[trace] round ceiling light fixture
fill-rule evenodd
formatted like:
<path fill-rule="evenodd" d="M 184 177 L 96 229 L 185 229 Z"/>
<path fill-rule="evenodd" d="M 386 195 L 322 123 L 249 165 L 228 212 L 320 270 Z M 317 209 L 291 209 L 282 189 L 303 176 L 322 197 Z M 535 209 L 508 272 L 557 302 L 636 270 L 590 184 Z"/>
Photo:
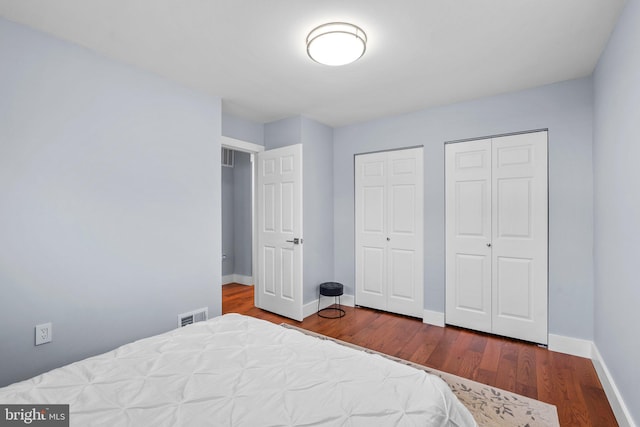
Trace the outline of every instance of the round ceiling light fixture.
<path fill-rule="evenodd" d="M 311 59 L 319 63 L 331 66 L 339 66 L 348 64 L 357 60 L 365 53 L 367 41 L 367 37 L 364 31 L 357 26 L 349 23 L 339 22 L 333 22 L 318 26 L 311 31 L 307 37 L 306 41 L 308 54 Z"/>

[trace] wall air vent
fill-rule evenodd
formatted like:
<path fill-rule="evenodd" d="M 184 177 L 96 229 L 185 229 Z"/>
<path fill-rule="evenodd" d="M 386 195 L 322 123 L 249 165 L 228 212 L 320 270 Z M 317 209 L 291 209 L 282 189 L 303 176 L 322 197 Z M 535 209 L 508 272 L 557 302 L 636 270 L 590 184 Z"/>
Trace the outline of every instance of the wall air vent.
<path fill-rule="evenodd" d="M 196 310 L 178 315 L 178 321 L 177 323 L 178 327 L 183 327 L 196 322 L 205 321 L 208 319 L 208 308 L 201 308 Z"/>
<path fill-rule="evenodd" d="M 229 167 L 233 167 L 234 165 L 234 151 L 231 149 L 223 147 L 222 150 L 221 156 L 222 162 L 222 166 Z"/>

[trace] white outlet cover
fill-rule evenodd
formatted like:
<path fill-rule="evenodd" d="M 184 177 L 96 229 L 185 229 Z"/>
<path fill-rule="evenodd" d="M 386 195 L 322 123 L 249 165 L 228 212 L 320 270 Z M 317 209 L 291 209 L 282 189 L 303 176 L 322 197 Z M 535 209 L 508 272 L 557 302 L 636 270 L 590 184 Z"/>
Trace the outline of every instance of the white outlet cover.
<path fill-rule="evenodd" d="M 35 328 L 35 346 L 47 343 L 52 341 L 52 323 L 48 321 L 48 323 L 36 325 Z"/>

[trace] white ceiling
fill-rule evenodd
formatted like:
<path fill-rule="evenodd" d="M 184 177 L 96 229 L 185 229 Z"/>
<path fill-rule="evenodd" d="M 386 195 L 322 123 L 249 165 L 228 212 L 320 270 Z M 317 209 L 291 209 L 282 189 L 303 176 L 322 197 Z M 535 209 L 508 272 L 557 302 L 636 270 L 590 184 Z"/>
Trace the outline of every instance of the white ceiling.
<path fill-rule="evenodd" d="M 0 16 L 87 47 L 106 56 L 153 72 L 195 89 L 223 98 L 223 111 L 259 122 L 267 122 L 298 114 L 336 126 L 532 87 L 591 74 L 626 0 L 207 0 L 0 0 Z M 319 65 L 306 57 L 305 36 L 317 25 L 333 21 L 349 21 L 363 28 L 369 40 L 365 56 L 353 64 L 336 68 Z"/>

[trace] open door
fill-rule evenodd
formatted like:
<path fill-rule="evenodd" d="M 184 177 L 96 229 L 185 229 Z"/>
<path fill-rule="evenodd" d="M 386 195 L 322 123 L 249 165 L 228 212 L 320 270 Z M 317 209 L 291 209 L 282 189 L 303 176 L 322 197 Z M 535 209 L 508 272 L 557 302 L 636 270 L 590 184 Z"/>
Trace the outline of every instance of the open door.
<path fill-rule="evenodd" d="M 303 321 L 302 286 L 303 250 L 302 197 L 302 145 L 298 144 L 258 153 L 257 178 L 257 235 L 258 239 L 257 260 L 256 307 L 299 321 Z"/>

